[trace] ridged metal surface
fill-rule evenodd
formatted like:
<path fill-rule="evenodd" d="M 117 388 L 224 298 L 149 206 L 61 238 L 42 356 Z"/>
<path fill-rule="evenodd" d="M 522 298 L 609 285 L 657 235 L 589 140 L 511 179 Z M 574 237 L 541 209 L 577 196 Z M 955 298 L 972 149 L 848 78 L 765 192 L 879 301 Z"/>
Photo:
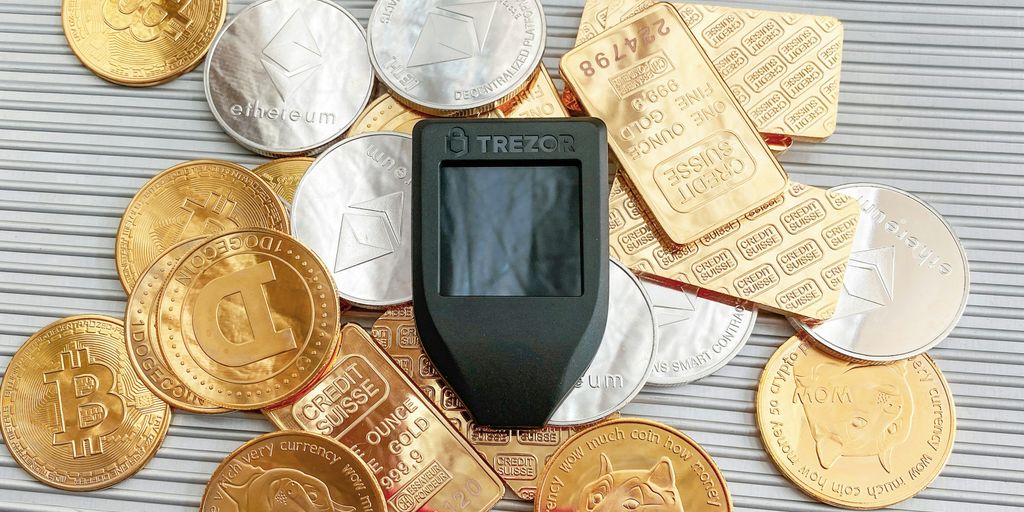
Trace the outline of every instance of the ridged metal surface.
<path fill-rule="evenodd" d="M 784 0 L 772 3 L 728 2 L 732 5 L 828 14 L 842 19 L 846 32 L 838 132 L 825 144 L 798 144 L 781 159 L 793 178 L 819 187 L 864 180 L 886 183 L 918 194 L 945 215 L 963 240 L 971 262 L 973 292 L 965 316 L 951 336 L 931 352 L 953 386 L 959 419 L 956 451 L 942 475 L 926 492 L 892 510 L 989 512 L 1024 508 L 1024 215 L 1024 3 L 1018 0 L 842 1 Z M 199 71 L 161 87 L 137 90 L 113 86 L 91 75 L 70 53 L 61 32 L 58 0 L 0 0 L 0 369 L 30 333 L 60 316 L 88 312 L 122 315 L 124 297 L 116 278 L 113 260 L 114 235 L 120 215 L 134 192 L 149 176 L 181 160 L 219 157 L 252 166 L 263 160 L 229 141 L 208 113 Z M 755 382 L 767 357 L 793 330 L 780 316 L 762 314 L 751 341 L 735 360 L 712 377 L 682 388 L 645 390 L 623 413 L 652 417 L 684 430 L 708 449 L 724 470 L 738 510 L 807 511 L 831 509 L 812 502 L 786 482 L 765 457 L 753 423 Z M 6 449 L 0 449 L 0 510 L 143 510 L 153 512 L 194 509 L 213 468 L 231 450 L 271 426 L 258 415 L 245 413 L 208 417 L 179 413 L 159 454 L 135 477 L 109 490 L 85 494 L 60 493 L 34 481 L 16 466 Z M 546 2 L 549 33 L 545 64 L 555 72 L 558 58 L 573 41 L 580 11 L 580 0 Z M 372 2 L 343 2 L 364 24 Z M 528 503 L 504 501 L 501 510 L 528 510 Z M 248 2 L 233 1 L 232 15 Z"/>

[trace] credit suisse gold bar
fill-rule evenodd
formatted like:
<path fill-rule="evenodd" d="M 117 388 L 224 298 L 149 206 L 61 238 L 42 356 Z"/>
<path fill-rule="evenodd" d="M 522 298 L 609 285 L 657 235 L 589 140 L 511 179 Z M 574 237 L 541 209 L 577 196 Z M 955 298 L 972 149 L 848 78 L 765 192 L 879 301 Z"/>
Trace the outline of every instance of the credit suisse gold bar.
<path fill-rule="evenodd" d="M 336 439 L 353 450 L 371 469 L 382 487 L 390 512 L 442 511 L 479 512 L 489 510 L 504 494 L 502 483 L 472 448 L 361 327 L 349 323 L 341 329 L 340 355 L 333 368 L 318 384 L 287 406 L 262 412 L 279 428 L 310 431 Z"/>
<path fill-rule="evenodd" d="M 589 114 L 604 120 L 608 127 L 608 141 L 628 177 L 663 232 L 675 244 L 687 244 L 783 192 L 787 181 L 786 174 L 684 23 L 678 12 L 667 4 L 657 4 L 566 53 L 560 63 L 561 74 Z"/>
<path fill-rule="evenodd" d="M 806 141 L 821 142 L 834 133 L 837 118 L 844 27 L 835 17 L 684 3 L 674 3 L 686 24 L 706 52 L 760 132 L 766 135 L 778 135 Z M 589 0 L 585 5 L 576 41 L 578 46 L 615 24 L 635 15 L 655 3 L 650 0 Z M 573 110 L 572 98 L 568 98 L 569 110 Z M 781 147 L 768 142 L 774 151 Z"/>
<path fill-rule="evenodd" d="M 559 94 L 549 74 L 542 63 L 529 82 L 525 90 L 508 102 L 498 107 L 506 118 L 535 118 L 558 117 L 568 117 L 568 113 L 560 100 Z"/>
<path fill-rule="evenodd" d="M 371 332 L 372 336 L 394 361 L 433 402 L 505 482 L 521 499 L 534 500 L 539 479 L 547 461 L 558 448 L 586 426 L 562 427 L 548 427 L 533 429 L 497 429 L 475 425 L 465 405 L 437 371 L 421 345 L 411 305 L 389 310 L 374 323 Z"/>
<path fill-rule="evenodd" d="M 635 271 L 656 280 L 663 279 L 707 289 L 750 301 L 775 312 L 817 320 L 826 319 L 832 315 L 839 297 L 860 213 L 858 202 L 848 196 L 792 182 L 783 194 L 693 242 L 680 247 L 671 247 L 660 242 L 632 192 L 618 177 L 613 185 L 609 204 L 610 254 Z"/>

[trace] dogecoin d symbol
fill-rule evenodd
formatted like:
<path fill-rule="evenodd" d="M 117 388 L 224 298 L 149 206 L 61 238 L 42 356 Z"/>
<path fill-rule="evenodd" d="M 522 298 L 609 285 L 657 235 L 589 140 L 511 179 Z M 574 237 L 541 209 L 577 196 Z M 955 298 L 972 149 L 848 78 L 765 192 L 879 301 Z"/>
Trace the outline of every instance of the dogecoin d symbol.
<path fill-rule="evenodd" d="M 53 445 L 71 444 L 73 458 L 77 458 L 103 452 L 101 437 L 111 433 L 121 424 L 124 414 L 124 403 L 120 396 L 112 392 L 115 384 L 115 378 L 111 369 L 101 363 L 90 361 L 88 347 L 60 353 L 61 365 L 60 369 L 44 373 L 44 383 L 57 385 L 57 400 L 58 430 L 53 436 Z"/>
<path fill-rule="evenodd" d="M 291 328 L 278 331 L 275 326 L 264 284 L 277 280 L 274 270 L 269 260 L 215 279 L 201 289 L 196 300 L 193 321 L 197 340 L 205 353 L 213 360 L 225 366 L 238 367 L 268 358 L 297 348 Z M 252 337 L 246 340 L 232 339 L 226 336 L 217 320 L 221 302 L 238 293 L 242 300 L 242 311 L 251 330 Z M 232 330 L 232 337 L 237 338 L 243 336 L 243 332 Z"/>

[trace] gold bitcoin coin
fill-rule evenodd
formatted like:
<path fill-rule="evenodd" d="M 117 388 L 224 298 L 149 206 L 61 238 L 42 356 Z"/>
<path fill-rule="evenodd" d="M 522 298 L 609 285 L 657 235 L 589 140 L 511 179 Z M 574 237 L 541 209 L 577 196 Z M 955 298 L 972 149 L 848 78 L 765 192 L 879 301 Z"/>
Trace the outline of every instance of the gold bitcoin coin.
<path fill-rule="evenodd" d="M 173 245 L 185 239 L 252 227 L 265 228 L 288 232 L 287 214 L 285 208 L 272 189 L 254 174 L 243 167 L 229 162 L 206 160 L 196 160 L 178 164 L 156 175 L 143 186 L 128 205 L 118 228 L 115 257 L 119 278 L 126 292 L 133 290 L 141 272 Z"/>
<path fill-rule="evenodd" d="M 118 84 L 130 86 L 150 86 L 170 81 L 194 68 L 203 58 L 225 19 L 227 2 L 223 0 L 63 0 L 61 16 L 65 36 L 73 52 L 87 68 L 102 78 Z"/>
<path fill-rule="evenodd" d="M 268 229 L 249 229 L 226 233 L 210 238 L 182 258 L 170 275 L 159 299 L 158 339 L 161 349 L 175 375 L 200 398 L 217 405 L 233 409 L 256 409 L 280 402 L 311 383 L 333 358 L 341 316 L 331 273 L 313 252 L 288 235 Z"/>
<path fill-rule="evenodd" d="M 180 259 L 206 239 L 201 237 L 184 241 L 172 247 L 155 261 L 144 273 L 128 298 L 125 317 L 127 346 L 129 358 L 136 372 L 144 384 L 159 397 L 174 407 L 196 413 L 221 413 L 229 410 L 211 404 L 200 398 L 181 382 L 169 368 L 157 341 L 157 302 L 168 275 Z"/>
<path fill-rule="evenodd" d="M 252 172 L 262 179 L 285 201 L 289 203 L 293 200 L 295 190 L 300 180 L 315 158 L 303 157 L 292 157 L 272 160 L 256 168 Z"/>
<path fill-rule="evenodd" d="M 200 505 L 200 512 L 275 512 L 296 511 L 339 512 L 387 512 L 387 504 L 370 468 L 351 450 L 334 440 L 315 434 L 296 431 L 284 431 L 266 434 L 249 441 L 230 454 L 217 468 L 208 484 Z"/>
<path fill-rule="evenodd" d="M 653 421 L 637 419 L 621 419 L 601 423 L 579 433 L 563 445 L 551 458 L 540 481 L 534 507 L 535 512 L 601 512 L 634 511 L 680 512 L 732 511 L 732 503 L 724 477 L 711 457 L 694 441 L 672 428 Z"/>
<path fill-rule="evenodd" d="M 756 397 L 757 423 L 765 449 L 780 471 L 800 489 L 815 499 L 836 506 L 861 510 L 884 508 L 912 497 L 927 487 L 939 474 L 951 454 L 955 436 L 955 410 L 948 384 L 933 360 L 925 354 L 887 365 L 866 365 L 836 359 L 794 335 L 771 356 L 761 376 Z"/>
<path fill-rule="evenodd" d="M 86 491 L 108 487 L 131 476 L 151 459 L 164 439 L 171 419 L 170 408 L 141 382 L 128 359 L 123 323 L 119 320 L 97 315 L 71 316 L 50 324 L 29 338 L 11 359 L 0 389 L 3 438 L 14 459 L 31 475 L 45 484 L 65 490 Z"/>
<path fill-rule="evenodd" d="M 433 118 L 435 117 L 410 108 L 398 101 L 387 92 L 371 102 L 362 112 L 344 137 L 351 137 L 359 134 L 378 131 L 390 131 L 411 134 L 413 127 L 419 120 Z M 501 118 L 505 117 L 499 109 L 492 109 L 468 118 Z"/>

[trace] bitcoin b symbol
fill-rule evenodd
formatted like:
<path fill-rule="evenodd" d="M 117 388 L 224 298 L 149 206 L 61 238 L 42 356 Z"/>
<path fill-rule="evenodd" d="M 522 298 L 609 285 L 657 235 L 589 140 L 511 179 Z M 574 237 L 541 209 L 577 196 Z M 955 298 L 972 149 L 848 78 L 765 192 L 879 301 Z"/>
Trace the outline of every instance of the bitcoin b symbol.
<path fill-rule="evenodd" d="M 116 430 L 124 418 L 124 404 L 122 398 L 113 392 L 115 377 L 110 368 L 103 364 L 90 360 L 88 347 L 60 353 L 61 365 L 59 369 L 44 373 L 44 383 L 57 385 L 57 402 L 58 430 L 53 436 L 53 445 L 70 444 L 74 458 L 82 457 L 103 452 L 102 437 Z"/>
<path fill-rule="evenodd" d="M 105 0 L 102 9 L 105 22 L 111 28 L 117 31 L 128 30 L 133 38 L 141 42 L 155 41 L 163 32 L 176 41 L 181 38 L 191 22 L 183 12 L 192 0 Z"/>
<path fill-rule="evenodd" d="M 222 232 L 238 227 L 238 224 L 230 217 L 237 203 L 217 193 L 211 193 L 205 202 L 201 203 L 190 198 L 186 199 L 180 208 L 190 212 L 189 219 L 185 222 L 178 240 Z"/>

